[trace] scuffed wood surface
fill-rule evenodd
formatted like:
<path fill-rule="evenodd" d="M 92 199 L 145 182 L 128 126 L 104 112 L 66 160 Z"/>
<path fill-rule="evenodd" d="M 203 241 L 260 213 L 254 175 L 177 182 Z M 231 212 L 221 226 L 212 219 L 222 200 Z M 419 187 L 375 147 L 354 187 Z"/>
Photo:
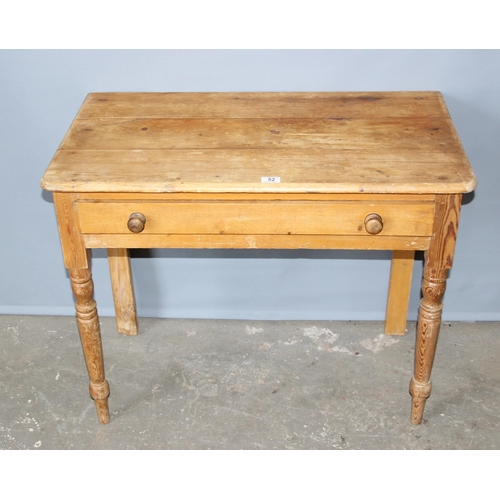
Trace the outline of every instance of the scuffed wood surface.
<path fill-rule="evenodd" d="M 436 92 L 388 92 L 384 93 L 192 93 L 163 94 L 125 93 L 89 94 L 42 180 L 42 187 L 52 191 L 89 192 L 191 192 L 362 193 L 459 193 L 471 191 L 475 185 L 475 178 L 440 94 Z M 265 176 L 281 177 L 280 184 L 260 182 Z"/>
<path fill-rule="evenodd" d="M 350 92 L 338 93 L 316 92 L 298 92 L 254 93 L 250 92 L 232 93 L 153 93 L 92 93 L 87 96 L 78 117 L 82 119 L 100 117 L 130 117 L 215 118 L 271 118 L 275 117 L 298 118 L 346 118 L 375 117 L 381 115 L 393 117 L 440 116 L 444 108 L 440 94 L 436 92 Z"/>

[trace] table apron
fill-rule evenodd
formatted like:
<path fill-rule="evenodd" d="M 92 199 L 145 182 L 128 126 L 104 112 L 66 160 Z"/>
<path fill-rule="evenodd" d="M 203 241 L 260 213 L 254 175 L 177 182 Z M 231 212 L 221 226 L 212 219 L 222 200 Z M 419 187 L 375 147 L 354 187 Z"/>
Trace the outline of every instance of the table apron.
<path fill-rule="evenodd" d="M 427 237 L 432 235 L 435 206 L 433 202 L 328 202 L 250 201 L 236 202 L 232 201 L 214 202 L 78 202 L 77 209 L 82 234 L 132 235 L 127 225 L 130 215 L 139 212 L 146 219 L 144 229 L 138 234 L 132 234 L 134 241 L 154 235 L 244 235 L 290 236 L 295 235 L 334 235 L 338 236 L 373 237 L 367 230 L 364 222 L 367 214 L 378 213 L 383 223 L 383 229 L 375 236 L 379 238 L 396 236 L 413 237 Z M 279 237 L 277 241 L 287 241 Z"/>
<path fill-rule="evenodd" d="M 429 247 L 431 237 L 418 236 L 414 237 L 392 236 L 301 235 L 201 235 L 179 234 L 166 235 L 108 234 L 84 234 L 83 239 L 86 248 L 198 248 L 212 249 L 223 248 L 246 249 L 311 249 L 366 250 L 407 250 L 426 251 Z"/>

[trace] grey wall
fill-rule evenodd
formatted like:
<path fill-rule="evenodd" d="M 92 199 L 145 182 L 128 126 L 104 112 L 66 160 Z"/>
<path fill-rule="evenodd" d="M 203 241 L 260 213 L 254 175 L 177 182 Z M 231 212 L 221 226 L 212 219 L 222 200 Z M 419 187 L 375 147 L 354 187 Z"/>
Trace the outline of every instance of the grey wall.
<path fill-rule="evenodd" d="M 500 320 L 500 273 L 496 257 L 500 244 L 499 214 L 500 210 L 500 51 L 408 51 L 404 50 L 236 51 L 0 51 L 0 198 L 2 223 L 0 234 L 0 314 L 74 314 L 70 285 L 62 260 L 51 194 L 43 193 L 38 182 L 87 93 L 99 91 L 300 91 L 441 90 L 478 179 L 478 187 L 463 207 L 455 261 L 446 292 L 444 318 L 448 320 Z M 133 267 L 139 316 L 268 319 L 382 319 L 384 315 L 390 259 L 388 252 L 157 250 L 133 253 Z M 114 314 L 105 251 L 94 252 L 93 272 L 100 315 Z M 422 261 L 416 260 L 409 317 L 416 319 Z"/>

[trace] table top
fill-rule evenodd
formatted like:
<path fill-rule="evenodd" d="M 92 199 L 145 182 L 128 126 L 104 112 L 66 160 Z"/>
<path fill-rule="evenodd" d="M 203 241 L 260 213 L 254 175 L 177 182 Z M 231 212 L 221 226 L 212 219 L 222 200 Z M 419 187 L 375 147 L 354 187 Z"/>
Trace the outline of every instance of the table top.
<path fill-rule="evenodd" d="M 50 191 L 75 192 L 167 193 L 173 192 L 246 193 L 371 193 L 416 194 L 421 193 L 463 193 L 472 191 L 477 182 L 440 92 L 420 92 L 292 93 L 92 93 L 88 95 L 50 164 L 41 182 L 43 188 Z"/>

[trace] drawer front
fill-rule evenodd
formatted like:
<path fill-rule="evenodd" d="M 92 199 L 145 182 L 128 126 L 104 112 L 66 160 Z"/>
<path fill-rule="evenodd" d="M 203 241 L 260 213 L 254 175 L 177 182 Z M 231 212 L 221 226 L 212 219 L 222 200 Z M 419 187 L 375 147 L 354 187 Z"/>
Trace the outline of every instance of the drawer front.
<path fill-rule="evenodd" d="M 382 228 L 376 236 L 431 236 L 434 216 L 434 202 L 368 202 L 352 201 L 340 202 L 280 201 L 204 202 L 88 201 L 80 201 L 78 205 L 81 232 L 85 234 L 177 234 L 294 235 L 344 235 L 373 236 L 373 217 L 365 223 L 368 215 L 375 214 L 380 217 Z M 128 225 L 131 214 L 137 214 L 132 217 L 131 230 Z"/>

